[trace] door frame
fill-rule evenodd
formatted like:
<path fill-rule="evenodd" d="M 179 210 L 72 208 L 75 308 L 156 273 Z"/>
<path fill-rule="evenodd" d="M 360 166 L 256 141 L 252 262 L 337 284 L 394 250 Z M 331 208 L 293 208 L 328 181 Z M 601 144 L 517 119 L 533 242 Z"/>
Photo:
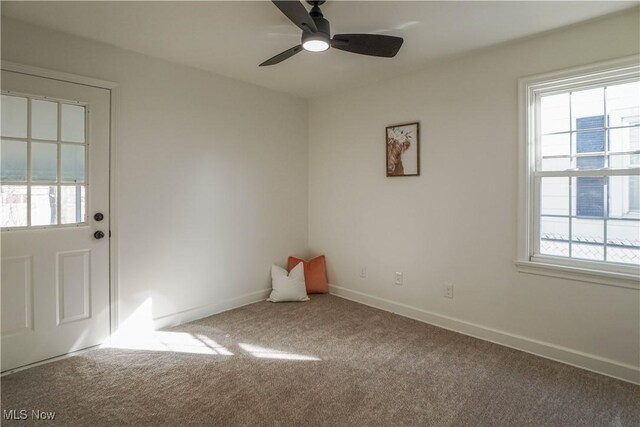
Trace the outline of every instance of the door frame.
<path fill-rule="evenodd" d="M 110 234 L 109 245 L 109 315 L 109 334 L 110 338 L 117 331 L 119 324 L 118 313 L 119 291 L 118 246 L 117 196 L 118 182 L 116 149 L 119 130 L 117 125 L 119 110 L 119 84 L 114 82 L 53 70 L 1 60 L 0 65 L 1 70 L 19 73 L 32 76 L 109 90 L 110 96 L 109 139 L 109 227 Z M 34 365 L 28 365 L 22 368 L 30 367 Z"/>

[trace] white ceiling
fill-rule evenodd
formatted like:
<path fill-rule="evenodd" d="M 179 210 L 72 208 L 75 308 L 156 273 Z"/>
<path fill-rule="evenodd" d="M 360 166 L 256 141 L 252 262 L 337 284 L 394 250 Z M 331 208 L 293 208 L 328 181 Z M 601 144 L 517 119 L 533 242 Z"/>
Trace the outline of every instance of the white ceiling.
<path fill-rule="evenodd" d="M 636 6 L 638 2 L 596 1 L 570 2 L 513 2 L 341 1 L 328 1 L 322 8 L 324 15 L 332 24 L 332 33 L 375 33 L 401 36 L 406 40 L 398 55 L 393 59 L 369 57 L 333 50 L 318 54 L 303 52 L 278 65 L 258 68 L 258 64 L 274 55 L 299 43 L 301 31 L 286 19 L 270 1 L 132 2 L 32 2 L 2 1 L 2 15 L 164 59 L 207 70 L 248 82 L 304 97 L 311 97 L 357 85 L 367 84 L 407 73 L 430 62 L 449 56 L 546 31 Z"/>

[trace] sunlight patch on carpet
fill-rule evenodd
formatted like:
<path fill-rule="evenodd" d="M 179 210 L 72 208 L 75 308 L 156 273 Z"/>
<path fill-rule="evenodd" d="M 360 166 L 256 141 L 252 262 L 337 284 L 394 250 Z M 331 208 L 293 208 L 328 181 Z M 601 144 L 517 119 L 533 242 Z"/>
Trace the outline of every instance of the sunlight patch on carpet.
<path fill-rule="evenodd" d="M 317 357 L 285 352 L 253 345 L 244 343 L 238 343 L 239 347 L 246 351 L 256 358 L 278 359 L 285 360 L 308 361 L 317 361 L 322 360 Z"/>
<path fill-rule="evenodd" d="M 208 337 L 199 334 L 193 335 L 189 333 L 179 332 L 155 331 L 154 332 L 136 335 L 125 335 L 118 337 L 103 347 L 136 350 L 140 350 L 187 353 L 228 356 L 232 356 L 234 354 L 223 346 Z"/>

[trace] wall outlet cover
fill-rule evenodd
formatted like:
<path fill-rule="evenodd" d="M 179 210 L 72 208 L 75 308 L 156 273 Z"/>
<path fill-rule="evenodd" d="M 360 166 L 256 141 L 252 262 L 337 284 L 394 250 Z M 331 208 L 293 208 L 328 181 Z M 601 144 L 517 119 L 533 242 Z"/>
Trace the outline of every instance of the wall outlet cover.
<path fill-rule="evenodd" d="M 403 273 L 401 272 L 396 272 L 395 275 L 395 284 L 398 285 L 402 285 L 403 283 Z"/>
<path fill-rule="evenodd" d="M 453 285 L 451 284 L 446 284 L 444 290 L 444 296 L 447 298 L 453 298 Z"/>

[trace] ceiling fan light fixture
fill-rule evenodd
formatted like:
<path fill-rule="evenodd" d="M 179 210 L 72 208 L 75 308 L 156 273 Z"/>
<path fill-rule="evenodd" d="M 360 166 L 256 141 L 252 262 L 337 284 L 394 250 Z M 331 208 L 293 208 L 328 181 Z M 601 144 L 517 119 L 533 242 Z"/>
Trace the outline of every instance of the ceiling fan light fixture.
<path fill-rule="evenodd" d="M 325 51 L 329 48 L 329 44 L 327 41 L 319 39 L 315 39 L 317 40 L 308 40 L 303 43 L 303 48 L 308 51 L 313 52 L 321 52 Z"/>
<path fill-rule="evenodd" d="M 319 52 L 326 51 L 330 46 L 329 40 L 329 36 L 321 32 L 320 32 L 310 34 L 305 32 L 302 37 L 302 46 L 306 51 L 313 52 Z"/>

